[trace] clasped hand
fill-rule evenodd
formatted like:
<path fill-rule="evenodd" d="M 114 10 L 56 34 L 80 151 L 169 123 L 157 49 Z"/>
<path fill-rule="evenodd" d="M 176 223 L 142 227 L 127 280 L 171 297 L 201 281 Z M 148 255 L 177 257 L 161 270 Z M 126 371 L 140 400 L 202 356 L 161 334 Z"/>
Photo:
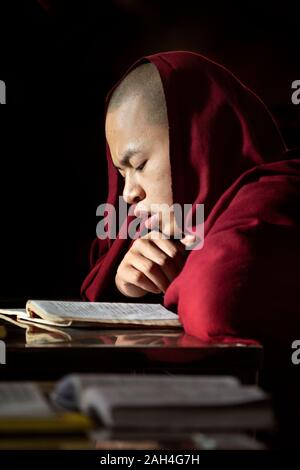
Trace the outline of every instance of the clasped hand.
<path fill-rule="evenodd" d="M 144 236 L 135 240 L 119 265 L 115 278 L 116 285 L 120 292 L 129 297 L 141 297 L 148 293 L 164 293 L 170 284 L 181 271 L 186 260 L 187 252 L 184 247 L 194 242 L 196 239 L 189 235 L 180 239 L 170 239 L 169 235 L 175 232 L 168 227 L 168 236 L 164 233 L 157 230 L 152 230 Z"/>

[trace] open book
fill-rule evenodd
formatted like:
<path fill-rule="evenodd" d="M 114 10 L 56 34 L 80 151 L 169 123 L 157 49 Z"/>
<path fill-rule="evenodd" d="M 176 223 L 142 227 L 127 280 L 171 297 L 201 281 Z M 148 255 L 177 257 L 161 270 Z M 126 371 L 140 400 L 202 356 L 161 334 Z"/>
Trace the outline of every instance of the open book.
<path fill-rule="evenodd" d="M 86 417 L 77 413 L 62 412 L 58 412 L 53 408 L 44 394 L 38 385 L 32 382 L 2 382 L 0 384 L 0 434 L 1 438 L 14 434 L 20 435 L 23 434 L 30 435 L 70 433 L 84 432 L 90 429 L 92 425 L 92 421 Z"/>
<path fill-rule="evenodd" d="M 73 410 L 78 410 L 97 419 L 105 427 L 110 428 L 134 430 L 140 429 L 191 430 L 215 430 L 222 431 L 270 429 L 275 425 L 268 395 L 256 385 L 242 385 L 237 378 L 229 376 L 193 376 L 189 375 L 175 376 L 152 375 L 146 376 L 121 374 L 73 374 L 65 377 L 58 382 L 52 394 L 52 399 L 56 405 L 64 409 Z"/>
<path fill-rule="evenodd" d="M 117 303 L 95 302 L 69 301 L 33 300 L 27 300 L 25 309 L 0 309 L 0 317 L 3 319 L 14 319 L 14 323 L 31 322 L 37 324 L 41 324 L 61 327 L 78 326 L 97 326 L 102 327 L 109 326 L 110 328 L 124 326 L 128 327 L 135 326 L 162 327 L 182 327 L 177 315 L 159 304 L 133 303 Z"/>

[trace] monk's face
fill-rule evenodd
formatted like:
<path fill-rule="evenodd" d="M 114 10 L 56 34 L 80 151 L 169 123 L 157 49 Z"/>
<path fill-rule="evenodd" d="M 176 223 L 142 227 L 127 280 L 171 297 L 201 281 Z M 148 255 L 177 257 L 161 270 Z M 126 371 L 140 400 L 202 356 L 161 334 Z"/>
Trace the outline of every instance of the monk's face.
<path fill-rule="evenodd" d="M 145 105 L 140 97 L 133 97 L 128 99 L 116 109 L 111 111 L 107 114 L 105 126 L 106 136 L 113 162 L 124 179 L 123 199 L 129 204 L 135 204 L 135 216 L 138 212 L 158 213 L 157 207 L 163 204 L 172 206 L 171 171 L 169 153 L 169 136 L 167 127 L 151 124 L 147 118 Z"/>

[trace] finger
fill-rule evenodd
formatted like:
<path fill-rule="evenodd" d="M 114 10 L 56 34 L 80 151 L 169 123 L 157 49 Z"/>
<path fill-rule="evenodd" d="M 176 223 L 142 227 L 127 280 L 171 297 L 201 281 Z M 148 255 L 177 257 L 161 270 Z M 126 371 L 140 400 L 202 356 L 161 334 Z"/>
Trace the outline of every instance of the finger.
<path fill-rule="evenodd" d="M 188 251 L 184 245 L 180 243 L 180 240 L 175 240 L 177 241 L 173 241 L 178 250 L 178 252 L 174 259 L 175 262 L 179 270 L 181 271 L 185 262 L 187 257 Z"/>
<path fill-rule="evenodd" d="M 167 253 L 158 246 L 155 242 L 156 240 L 150 237 L 153 232 L 151 232 L 144 237 L 137 239 L 132 249 L 133 252 L 141 253 L 145 257 L 152 261 L 161 266 L 165 263 L 167 257 L 169 257 Z M 154 235 L 158 233 L 162 234 L 159 232 L 154 232 Z"/>
<path fill-rule="evenodd" d="M 130 284 L 139 288 L 143 289 L 148 292 L 156 293 L 156 294 L 161 292 L 161 289 L 154 283 L 141 271 L 131 264 L 126 267 L 123 268 L 123 274 L 126 278 L 126 282 L 124 284 L 130 285 Z"/>
<path fill-rule="evenodd" d="M 177 242 L 164 237 L 156 237 L 151 235 L 156 232 L 151 232 L 144 237 L 142 238 L 146 238 L 151 239 L 152 242 L 156 244 L 159 248 L 171 258 L 174 259 L 178 254 L 180 252 L 184 251 L 184 246 L 177 241 Z"/>
<path fill-rule="evenodd" d="M 176 240 L 172 240 L 161 238 L 151 238 L 151 241 L 157 245 L 172 261 L 167 264 L 168 276 L 172 276 L 172 281 L 174 278 L 182 268 L 186 258 L 186 251 L 185 246 Z M 150 239 L 152 232 L 150 232 L 149 237 Z M 170 266 L 172 266 L 172 270 L 170 270 Z"/>
<path fill-rule="evenodd" d="M 178 244 L 186 250 L 183 255 L 185 258 L 190 249 L 190 247 L 197 241 L 197 237 L 193 234 L 183 232 L 178 226 L 176 220 L 174 212 L 170 211 L 168 212 L 164 211 L 155 214 L 149 218 L 145 221 L 145 227 L 151 229 L 151 232 L 147 234 L 148 238 L 155 239 L 170 239 L 171 241 L 175 241 L 175 243 L 182 242 Z"/>
<path fill-rule="evenodd" d="M 177 263 L 177 256 L 173 259 L 158 246 L 155 244 L 155 240 L 142 238 L 142 239 L 137 240 L 134 249 L 136 249 L 145 257 L 157 264 L 161 269 L 169 281 L 170 283 L 177 276 L 179 267 Z"/>
<path fill-rule="evenodd" d="M 136 252 L 132 250 L 131 255 L 129 261 L 131 265 L 139 271 L 143 273 L 151 282 L 161 290 L 159 291 L 165 292 L 169 284 L 169 280 L 168 279 L 160 267 L 160 266 L 144 256 L 140 252 Z"/>

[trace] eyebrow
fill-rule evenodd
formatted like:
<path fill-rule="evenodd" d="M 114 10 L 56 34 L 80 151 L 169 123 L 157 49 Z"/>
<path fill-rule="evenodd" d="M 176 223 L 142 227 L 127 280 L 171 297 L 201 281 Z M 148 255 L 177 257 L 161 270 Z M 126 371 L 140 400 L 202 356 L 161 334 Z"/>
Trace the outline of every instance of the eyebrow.
<path fill-rule="evenodd" d="M 129 161 L 134 155 L 139 153 L 141 150 L 138 148 L 131 148 L 133 149 L 128 149 L 122 157 L 120 161 L 120 164 L 123 166 L 128 166 Z M 121 168 L 113 164 L 114 167 L 118 169 L 122 169 Z"/>

